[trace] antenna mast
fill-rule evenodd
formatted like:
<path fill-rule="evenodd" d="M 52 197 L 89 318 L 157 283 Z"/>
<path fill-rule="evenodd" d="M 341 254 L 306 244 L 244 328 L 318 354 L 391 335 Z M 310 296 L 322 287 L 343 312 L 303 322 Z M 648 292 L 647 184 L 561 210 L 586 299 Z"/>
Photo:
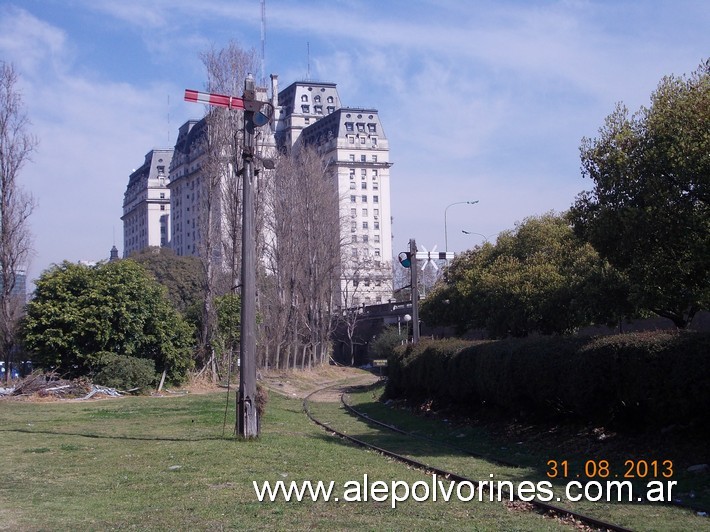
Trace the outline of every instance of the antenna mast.
<path fill-rule="evenodd" d="M 310 82 L 310 42 L 307 42 L 307 76 L 306 80 Z"/>
<path fill-rule="evenodd" d="M 265 0 L 261 0 L 261 80 L 260 85 L 264 87 L 266 82 L 265 73 L 265 23 L 266 15 Z"/>

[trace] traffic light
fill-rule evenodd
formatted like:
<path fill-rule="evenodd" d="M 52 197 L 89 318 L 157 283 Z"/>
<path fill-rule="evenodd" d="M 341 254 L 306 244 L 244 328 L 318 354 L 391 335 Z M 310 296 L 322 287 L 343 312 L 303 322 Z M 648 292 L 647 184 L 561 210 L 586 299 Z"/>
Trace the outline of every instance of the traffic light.
<path fill-rule="evenodd" d="M 401 265 L 405 268 L 411 268 L 412 257 L 412 253 L 408 252 L 402 252 L 398 255 L 398 259 Z"/>

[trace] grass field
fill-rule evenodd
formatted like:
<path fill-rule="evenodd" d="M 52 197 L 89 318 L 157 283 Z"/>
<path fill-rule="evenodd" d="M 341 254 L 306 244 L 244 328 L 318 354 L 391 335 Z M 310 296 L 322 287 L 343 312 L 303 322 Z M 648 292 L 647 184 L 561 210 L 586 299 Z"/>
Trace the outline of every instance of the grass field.
<path fill-rule="evenodd" d="M 263 422 L 262 435 L 257 441 L 245 442 L 232 439 L 233 398 L 225 438 L 222 434 L 226 394 L 222 392 L 176 397 L 131 397 L 90 402 L 58 402 L 0 401 L 0 529 L 9 530 L 354 530 L 571 530 L 570 525 L 526 511 L 491 502 L 405 502 L 392 509 L 388 502 L 258 502 L 252 481 L 335 481 L 336 486 L 364 478 L 413 482 L 430 478 L 425 474 L 344 443 L 312 424 L 303 413 L 300 399 L 272 393 Z M 288 396 L 323 382 L 317 379 L 304 383 L 295 378 L 288 383 Z M 336 422 L 349 418 L 332 403 L 318 406 Z M 371 401 L 363 394 L 357 402 L 366 407 Z M 702 527 L 709 521 L 690 521 Z"/>
<path fill-rule="evenodd" d="M 301 401 L 272 394 L 263 423 L 263 435 L 258 441 L 245 442 L 221 437 L 226 394 L 216 393 L 167 398 L 135 397 L 87 402 L 36 402 L 0 401 L 0 437 L 3 443 L 0 455 L 0 528 L 7 530 L 100 530 L 123 529 L 148 530 L 347 530 L 460 529 L 477 530 L 556 530 L 562 527 L 555 520 L 489 503 L 401 503 L 394 510 L 386 503 L 258 502 L 251 481 L 332 480 L 340 485 L 368 474 L 373 479 L 414 481 L 428 478 L 424 474 L 338 441 L 310 422 L 302 412 Z"/>

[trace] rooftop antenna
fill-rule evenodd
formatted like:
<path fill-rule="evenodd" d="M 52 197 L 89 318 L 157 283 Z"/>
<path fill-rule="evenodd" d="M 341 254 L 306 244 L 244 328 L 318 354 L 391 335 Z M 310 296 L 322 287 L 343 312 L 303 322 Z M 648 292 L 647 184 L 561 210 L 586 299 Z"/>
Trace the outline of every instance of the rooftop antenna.
<path fill-rule="evenodd" d="M 167 98 L 167 136 L 168 146 L 170 146 L 170 97 L 168 93 Z"/>
<path fill-rule="evenodd" d="M 307 76 L 306 80 L 310 82 L 310 42 L 307 42 Z"/>
<path fill-rule="evenodd" d="M 261 86 L 265 86 L 266 81 L 265 76 L 265 23 L 266 15 L 265 0 L 261 0 L 261 83 L 260 81 Z"/>

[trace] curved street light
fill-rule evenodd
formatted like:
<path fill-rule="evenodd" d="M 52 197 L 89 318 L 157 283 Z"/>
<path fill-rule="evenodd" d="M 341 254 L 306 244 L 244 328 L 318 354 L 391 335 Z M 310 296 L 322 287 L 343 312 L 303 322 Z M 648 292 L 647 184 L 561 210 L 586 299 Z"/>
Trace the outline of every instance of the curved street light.
<path fill-rule="evenodd" d="M 489 242 L 488 238 L 494 236 L 495 236 L 499 233 L 495 233 L 487 236 L 480 233 L 465 230 L 461 230 L 462 233 L 468 235 L 475 235 L 483 237 L 484 241 L 487 243 Z"/>
<path fill-rule="evenodd" d="M 474 201 L 465 201 L 455 202 L 450 204 L 446 206 L 444 218 L 445 218 L 445 251 L 448 252 L 448 242 L 447 219 L 447 215 L 448 209 L 452 206 L 462 204 L 475 204 L 479 202 L 479 199 Z"/>

